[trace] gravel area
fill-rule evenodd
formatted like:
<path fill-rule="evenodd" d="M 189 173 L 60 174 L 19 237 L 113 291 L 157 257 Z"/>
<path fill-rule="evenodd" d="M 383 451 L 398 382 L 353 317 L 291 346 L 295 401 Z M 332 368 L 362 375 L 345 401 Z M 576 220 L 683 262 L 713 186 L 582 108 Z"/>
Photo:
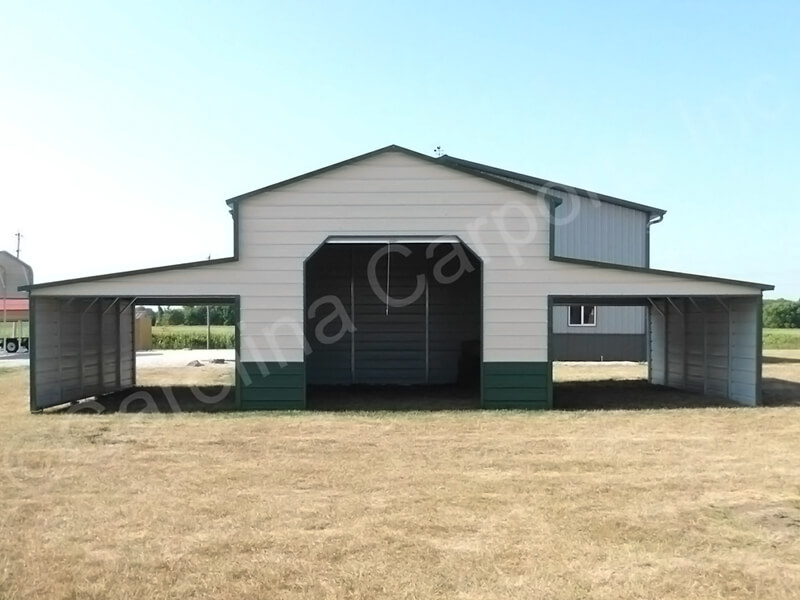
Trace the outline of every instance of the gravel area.
<path fill-rule="evenodd" d="M 232 363 L 235 359 L 235 351 L 231 349 L 227 350 L 161 350 L 137 352 L 136 356 L 137 368 L 160 367 L 177 367 L 186 366 L 193 361 L 198 361 L 202 363 L 207 363 L 217 360 L 223 360 Z M 12 354 L 0 352 L 0 368 L 29 368 L 29 353 L 21 352 Z"/>
<path fill-rule="evenodd" d="M 198 361 L 202 363 L 206 363 L 218 360 L 222 360 L 232 363 L 235 359 L 235 351 L 232 349 L 223 349 L 209 350 L 202 349 L 198 350 L 158 350 L 137 352 L 136 356 L 137 368 L 160 367 L 177 367 L 186 366 L 193 361 Z"/>
<path fill-rule="evenodd" d="M 29 356 L 27 352 L 19 352 L 11 354 L 0 350 L 0 369 L 13 368 L 27 368 L 29 365 Z"/>

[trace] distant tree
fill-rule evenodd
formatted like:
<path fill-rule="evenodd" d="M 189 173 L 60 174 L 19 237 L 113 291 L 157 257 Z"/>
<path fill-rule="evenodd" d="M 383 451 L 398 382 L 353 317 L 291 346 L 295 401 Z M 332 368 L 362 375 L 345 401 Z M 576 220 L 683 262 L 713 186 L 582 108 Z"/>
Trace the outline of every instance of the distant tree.
<path fill-rule="evenodd" d="M 185 317 L 184 325 L 206 325 L 206 306 L 185 306 L 183 310 Z"/>
<path fill-rule="evenodd" d="M 779 299 L 765 303 L 763 311 L 763 323 L 764 327 L 773 328 L 800 328 L 800 301 L 796 302 L 784 299 Z"/>
<path fill-rule="evenodd" d="M 224 312 L 223 314 L 224 307 L 218 306 L 211 306 L 210 309 L 210 320 L 212 325 L 224 325 Z"/>
<path fill-rule="evenodd" d="M 185 315 L 183 310 L 179 308 L 169 310 L 167 314 L 167 325 L 181 325 L 185 324 Z"/>
<path fill-rule="evenodd" d="M 231 305 L 228 305 L 221 308 L 222 318 L 222 324 L 230 326 L 236 324 L 236 318 L 235 307 Z"/>

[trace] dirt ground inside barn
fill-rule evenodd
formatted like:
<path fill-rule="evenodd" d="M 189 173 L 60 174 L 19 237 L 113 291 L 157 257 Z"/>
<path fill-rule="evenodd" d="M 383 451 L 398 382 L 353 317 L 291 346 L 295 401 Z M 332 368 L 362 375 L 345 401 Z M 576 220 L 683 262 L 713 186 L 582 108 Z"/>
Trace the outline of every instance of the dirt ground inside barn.
<path fill-rule="evenodd" d="M 124 414 L 28 414 L 27 369 L 0 369 L 0 598 L 276 598 L 280 599 L 477 598 L 619 599 L 797 598 L 800 576 L 800 351 L 771 352 L 764 367 L 764 408 L 702 407 L 687 396 L 668 410 L 472 411 Z M 556 365 L 560 389 L 614 379 L 642 402 L 652 390 L 637 392 L 642 365 L 609 364 L 600 366 Z M 219 386 L 231 372 L 227 365 L 140 371 L 140 381 L 153 387 L 165 382 Z"/>

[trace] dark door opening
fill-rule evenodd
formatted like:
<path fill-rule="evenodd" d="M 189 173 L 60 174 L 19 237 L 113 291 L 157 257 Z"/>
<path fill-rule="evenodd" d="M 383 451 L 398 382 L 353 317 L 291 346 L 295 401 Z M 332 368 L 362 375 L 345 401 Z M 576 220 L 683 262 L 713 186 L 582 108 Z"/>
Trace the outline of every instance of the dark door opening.
<path fill-rule="evenodd" d="M 482 323 L 481 308 L 481 263 L 478 257 L 458 241 L 399 240 L 326 243 L 305 264 L 305 312 L 307 404 L 311 409 L 422 409 L 478 407 L 480 403 L 480 382 Z"/>

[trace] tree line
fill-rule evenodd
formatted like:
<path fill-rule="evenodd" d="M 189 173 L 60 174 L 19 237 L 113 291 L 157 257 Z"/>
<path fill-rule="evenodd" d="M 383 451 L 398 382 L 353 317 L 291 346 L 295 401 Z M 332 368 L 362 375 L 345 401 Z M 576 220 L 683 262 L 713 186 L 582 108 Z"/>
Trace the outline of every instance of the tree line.
<path fill-rule="evenodd" d="M 207 316 L 211 325 L 236 325 L 235 307 L 228 305 L 222 306 L 212 306 L 208 307 L 204 306 L 164 307 L 159 306 L 156 311 L 148 310 L 151 314 L 154 325 L 168 325 L 172 326 L 183 325 L 207 325 Z"/>
<path fill-rule="evenodd" d="M 783 299 L 765 300 L 763 310 L 763 326 L 767 328 L 800 328 L 800 300 L 796 301 Z M 207 316 L 206 306 L 160 307 L 156 311 L 148 310 L 152 317 L 154 325 L 205 325 Z M 211 325 L 235 325 L 236 321 L 235 308 L 229 305 L 223 306 L 211 306 L 209 312 Z"/>
<path fill-rule="evenodd" d="M 784 299 L 778 299 L 776 300 L 765 300 L 763 310 L 763 326 L 767 328 L 800 328 L 800 300 L 795 301 Z"/>

